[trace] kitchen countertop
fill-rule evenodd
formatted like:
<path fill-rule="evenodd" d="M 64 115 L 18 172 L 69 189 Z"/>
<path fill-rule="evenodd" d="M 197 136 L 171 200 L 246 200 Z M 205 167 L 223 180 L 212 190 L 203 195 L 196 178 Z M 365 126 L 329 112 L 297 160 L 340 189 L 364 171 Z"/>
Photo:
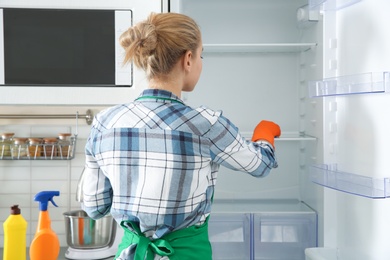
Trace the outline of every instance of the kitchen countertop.
<path fill-rule="evenodd" d="M 57 260 L 67 260 L 69 259 L 65 257 L 66 249 L 67 251 L 68 247 L 61 247 L 59 256 Z M 100 259 L 101 260 L 113 260 L 114 258 L 114 256 L 112 256 L 112 257 Z"/>
<path fill-rule="evenodd" d="M 60 249 L 60 253 L 58 258 L 56 259 L 59 260 L 67 260 L 69 259 L 65 257 L 65 252 L 66 254 L 67 247 L 61 247 Z M 102 259 L 100 260 L 113 260 L 114 258 L 115 257 L 111 257 Z M 0 248 L 0 256 L 3 257 L 3 248 Z M 28 249 L 27 251 L 27 255 L 26 253 L 27 259 L 27 260 L 31 259 L 29 258 Z"/>

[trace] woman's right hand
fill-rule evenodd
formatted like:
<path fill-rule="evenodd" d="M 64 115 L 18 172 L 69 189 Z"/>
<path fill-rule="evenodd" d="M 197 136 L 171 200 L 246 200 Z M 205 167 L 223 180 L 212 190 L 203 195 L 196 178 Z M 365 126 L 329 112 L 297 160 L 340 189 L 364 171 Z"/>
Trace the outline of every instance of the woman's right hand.
<path fill-rule="evenodd" d="M 271 121 L 263 120 L 255 127 L 252 138 L 253 143 L 254 142 L 264 140 L 270 143 L 274 148 L 274 139 L 275 137 L 279 137 L 281 134 L 281 130 L 279 125 Z"/>

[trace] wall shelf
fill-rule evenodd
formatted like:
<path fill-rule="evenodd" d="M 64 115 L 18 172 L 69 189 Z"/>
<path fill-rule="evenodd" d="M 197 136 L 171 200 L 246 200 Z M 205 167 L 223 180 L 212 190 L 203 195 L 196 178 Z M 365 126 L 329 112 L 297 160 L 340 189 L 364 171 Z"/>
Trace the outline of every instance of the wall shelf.
<path fill-rule="evenodd" d="M 84 118 L 89 126 L 93 120 L 93 115 L 92 111 L 88 109 L 84 115 L 79 115 L 78 111 L 75 115 L 69 114 L 0 114 L 0 119 L 59 119 L 76 118 L 76 133 L 72 137 L 70 133 L 64 133 L 60 136 L 55 138 L 45 138 L 47 139 L 52 139 L 49 141 L 42 137 L 30 137 L 26 138 L 14 137 L 14 133 L 8 133 L 9 137 L 6 141 L 0 138 L 0 161 L 3 160 L 72 160 L 75 156 L 75 150 L 78 133 L 78 118 Z M 21 143 L 17 142 L 17 138 L 24 141 Z"/>
<path fill-rule="evenodd" d="M 390 91 L 390 72 L 371 72 L 367 73 L 327 78 L 322 80 L 314 81 L 309 81 L 308 83 L 309 97 L 315 97 L 333 96 L 342 95 L 361 94 L 374 93 L 381 93 Z"/>
<path fill-rule="evenodd" d="M 255 52 L 262 53 L 284 53 L 282 52 L 294 53 L 303 52 L 311 49 L 312 48 L 317 46 L 317 43 L 264 43 L 262 44 L 204 44 L 203 46 L 204 50 L 202 51 L 205 53 L 257 53 Z"/>
<path fill-rule="evenodd" d="M 41 143 L 33 145 L 32 146 L 28 145 L 22 153 L 22 146 L 13 144 L 9 145 L 0 143 L 0 160 L 70 160 L 74 159 L 75 155 L 75 150 L 77 137 L 76 135 L 73 137 L 69 137 L 69 144 L 54 143 L 56 144 L 45 144 Z"/>
<path fill-rule="evenodd" d="M 375 199 L 386 198 L 390 198 L 390 178 L 376 178 L 359 175 L 351 173 L 344 172 L 337 169 L 337 164 L 333 165 L 314 165 L 310 167 L 310 175 L 311 181 L 322 186 L 336 190 L 356 195 Z"/>

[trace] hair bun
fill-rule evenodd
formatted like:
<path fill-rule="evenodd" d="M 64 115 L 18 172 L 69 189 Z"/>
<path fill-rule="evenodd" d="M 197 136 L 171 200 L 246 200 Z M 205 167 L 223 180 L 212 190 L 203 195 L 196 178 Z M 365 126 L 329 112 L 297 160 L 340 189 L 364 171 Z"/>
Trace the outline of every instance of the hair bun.
<path fill-rule="evenodd" d="M 140 22 L 130 28 L 120 36 L 119 43 L 125 50 L 124 63 L 134 62 L 135 66 L 144 70 L 150 80 L 157 75 L 165 75 L 169 73 L 183 54 L 189 50 L 196 54 L 197 49 L 201 43 L 201 36 L 199 27 L 193 19 L 185 15 L 176 13 L 151 13 L 146 20 Z"/>
<path fill-rule="evenodd" d="M 156 49 L 157 43 L 157 34 L 156 29 L 154 25 L 149 23 L 141 23 L 135 28 L 138 29 L 138 33 L 139 37 L 136 39 L 136 43 L 139 52 L 145 55 L 151 55 L 154 51 Z"/>

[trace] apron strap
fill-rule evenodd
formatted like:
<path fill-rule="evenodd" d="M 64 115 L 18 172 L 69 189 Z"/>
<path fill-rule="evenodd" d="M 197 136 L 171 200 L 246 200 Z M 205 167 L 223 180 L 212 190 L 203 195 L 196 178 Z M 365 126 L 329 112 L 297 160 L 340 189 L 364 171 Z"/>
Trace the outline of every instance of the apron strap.
<path fill-rule="evenodd" d="M 130 221 L 122 221 L 120 225 L 124 228 L 125 233 L 117 252 L 116 257 L 120 255 L 122 251 L 132 245 L 136 244 L 134 260 L 154 260 L 154 254 L 162 256 L 167 256 L 171 259 L 190 259 L 194 257 L 194 255 L 202 257 L 200 258 L 196 258 L 204 260 L 211 259 L 212 252 L 211 251 L 211 245 L 208 239 L 208 217 L 202 226 L 193 226 L 172 232 L 159 239 L 152 240 L 145 236 L 140 230 L 138 223 Z"/>
<path fill-rule="evenodd" d="M 152 260 L 154 253 L 163 256 L 168 256 L 174 253 L 174 250 L 168 241 L 162 239 L 152 240 L 148 238 L 141 232 L 137 223 L 130 221 L 122 221 L 121 225 L 125 232 L 122 242 L 119 246 L 119 249 L 117 255 L 123 250 L 132 244 L 137 244 L 135 255 L 135 259 L 142 259 Z"/>

